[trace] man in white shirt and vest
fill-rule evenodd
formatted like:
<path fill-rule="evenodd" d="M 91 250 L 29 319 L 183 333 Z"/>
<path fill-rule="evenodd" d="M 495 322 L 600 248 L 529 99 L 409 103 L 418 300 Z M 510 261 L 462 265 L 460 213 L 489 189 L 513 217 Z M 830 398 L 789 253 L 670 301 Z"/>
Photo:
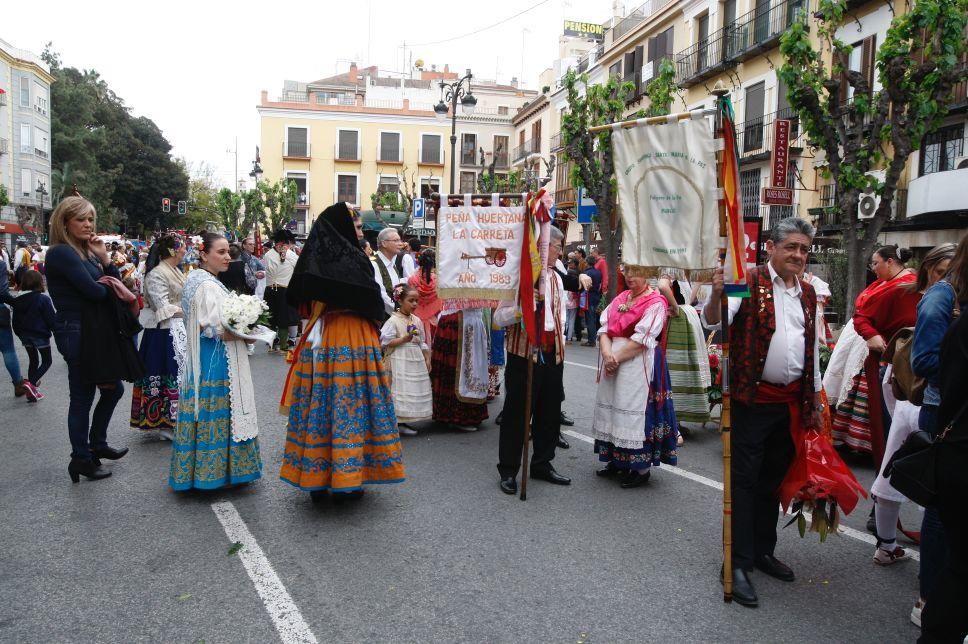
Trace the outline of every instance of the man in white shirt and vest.
<path fill-rule="evenodd" d="M 378 249 L 374 257 L 374 279 L 380 287 L 385 309 L 388 315 L 394 312 L 394 304 L 392 294 L 394 287 L 408 279 L 415 270 L 413 258 L 408 254 L 402 252 L 406 245 L 402 240 L 396 229 L 388 227 L 380 231 L 377 238 Z"/>
<path fill-rule="evenodd" d="M 264 254 L 263 261 L 265 265 L 266 283 L 264 298 L 270 309 L 273 325 L 278 334 L 280 351 L 285 351 L 295 345 L 295 339 L 298 334 L 299 315 L 295 308 L 290 306 L 287 300 L 287 289 L 299 256 L 291 248 L 295 241 L 295 237 L 290 231 L 279 229 L 273 236 L 274 247 Z"/>
<path fill-rule="evenodd" d="M 783 219 L 773 228 L 766 249 L 772 254 L 767 264 L 748 271 L 749 298 L 728 300 L 730 353 L 729 378 L 732 407 L 732 525 L 733 599 L 742 605 L 752 607 L 759 605 L 755 590 L 747 575 L 755 568 L 781 581 L 794 582 L 794 572 L 774 556 L 779 508 L 778 489 L 795 455 L 791 434 L 821 425 L 821 384 L 816 326 L 816 295 L 812 285 L 801 281 L 815 230 L 812 225 L 798 217 Z M 723 270 L 718 268 L 713 280 L 712 293 L 702 312 L 702 323 L 709 329 L 720 329 L 721 301 L 724 290 Z"/>

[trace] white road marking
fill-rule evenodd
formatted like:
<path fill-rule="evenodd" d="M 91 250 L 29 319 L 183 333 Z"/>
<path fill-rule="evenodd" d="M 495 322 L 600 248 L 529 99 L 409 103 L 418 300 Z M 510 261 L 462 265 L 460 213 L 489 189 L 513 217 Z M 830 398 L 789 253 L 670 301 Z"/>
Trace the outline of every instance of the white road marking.
<path fill-rule="evenodd" d="M 580 367 L 597 371 L 599 367 L 595 366 L 585 365 L 585 364 L 567 361 L 564 361 L 564 364 L 574 366 Z"/>
<path fill-rule="evenodd" d="M 661 469 L 702 484 L 722 492 L 724 485 L 720 482 L 675 466 L 663 465 Z M 877 542 L 874 536 L 846 526 L 840 525 L 839 533 L 859 541 L 876 546 Z M 593 444 L 595 439 L 575 431 L 563 429 L 562 433 L 587 443 Z M 912 548 L 906 548 L 907 558 L 916 561 L 920 561 L 919 551 Z M 805 511 L 806 519 L 811 520 L 811 515 Z"/>
<path fill-rule="evenodd" d="M 225 501 L 211 504 L 211 506 L 231 543 L 242 543 L 242 547 L 237 553 L 266 608 L 282 641 L 286 644 L 317 644 L 317 640 L 267 558 L 232 503 Z"/>

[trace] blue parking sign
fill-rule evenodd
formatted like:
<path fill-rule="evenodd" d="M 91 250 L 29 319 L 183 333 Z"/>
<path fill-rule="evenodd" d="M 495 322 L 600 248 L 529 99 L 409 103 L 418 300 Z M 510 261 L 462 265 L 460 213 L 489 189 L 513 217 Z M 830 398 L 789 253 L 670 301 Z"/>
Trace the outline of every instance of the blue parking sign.
<path fill-rule="evenodd" d="M 420 228 L 424 227 L 425 221 L 426 203 L 424 198 L 415 198 L 413 204 L 413 220 L 412 227 L 416 228 Z"/>

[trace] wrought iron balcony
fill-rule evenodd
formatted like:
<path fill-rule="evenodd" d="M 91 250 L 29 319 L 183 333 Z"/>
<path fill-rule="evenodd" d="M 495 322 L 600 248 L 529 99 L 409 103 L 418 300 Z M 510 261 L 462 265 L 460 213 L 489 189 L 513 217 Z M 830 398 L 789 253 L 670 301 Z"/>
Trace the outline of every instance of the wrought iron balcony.
<path fill-rule="evenodd" d="M 553 135 L 550 140 L 550 151 L 553 152 L 560 150 L 563 147 L 562 136 L 560 132 Z"/>
<path fill-rule="evenodd" d="M 798 114 L 791 108 L 786 108 L 782 110 L 737 124 L 736 130 L 740 161 L 748 161 L 761 160 L 768 157 L 772 150 L 774 124 L 776 120 L 786 119 L 791 121 L 790 144 L 791 149 L 803 149 L 805 137 L 800 124 Z"/>
<path fill-rule="evenodd" d="M 540 139 L 529 139 L 525 143 L 514 148 L 512 155 L 512 162 L 516 163 L 535 153 L 540 153 Z"/>
<path fill-rule="evenodd" d="M 660 10 L 672 1 L 670 0 L 649 0 L 632 11 L 611 29 L 612 34 L 611 43 L 615 43 L 625 35 L 629 33 L 649 17 Z"/>
<path fill-rule="evenodd" d="M 507 170 L 509 167 L 509 159 L 508 155 L 506 151 L 495 151 L 493 160 L 495 170 Z"/>
<path fill-rule="evenodd" d="M 799 14 L 808 10 L 809 0 L 785 0 L 777 4 L 766 4 L 745 14 L 712 35 L 676 54 L 677 78 L 681 85 L 688 86 L 702 81 L 722 71 L 775 46 L 783 32 L 791 25 Z"/>

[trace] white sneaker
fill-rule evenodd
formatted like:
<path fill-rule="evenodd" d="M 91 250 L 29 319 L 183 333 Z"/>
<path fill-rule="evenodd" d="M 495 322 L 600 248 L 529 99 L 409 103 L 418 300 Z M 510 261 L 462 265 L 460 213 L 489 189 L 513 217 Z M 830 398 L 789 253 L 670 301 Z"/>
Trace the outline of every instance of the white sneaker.
<path fill-rule="evenodd" d="M 462 425 L 454 424 L 453 427 L 458 430 L 464 432 L 474 432 L 480 428 L 477 426 Z"/>
<path fill-rule="evenodd" d="M 876 564 L 884 566 L 893 564 L 899 561 L 907 558 L 907 554 L 903 548 L 896 546 L 891 550 L 887 550 L 879 546 L 875 550 L 873 560 Z"/>
<path fill-rule="evenodd" d="M 160 439 L 169 441 L 173 440 L 173 432 L 168 429 L 159 429 L 158 432 Z"/>
<path fill-rule="evenodd" d="M 413 436 L 418 434 L 418 432 L 405 424 L 398 424 L 398 430 L 400 435 L 409 436 Z"/>
<path fill-rule="evenodd" d="M 914 605 L 911 612 L 910 617 L 911 622 L 919 628 L 921 628 L 921 616 L 925 603 L 920 598 Z"/>

